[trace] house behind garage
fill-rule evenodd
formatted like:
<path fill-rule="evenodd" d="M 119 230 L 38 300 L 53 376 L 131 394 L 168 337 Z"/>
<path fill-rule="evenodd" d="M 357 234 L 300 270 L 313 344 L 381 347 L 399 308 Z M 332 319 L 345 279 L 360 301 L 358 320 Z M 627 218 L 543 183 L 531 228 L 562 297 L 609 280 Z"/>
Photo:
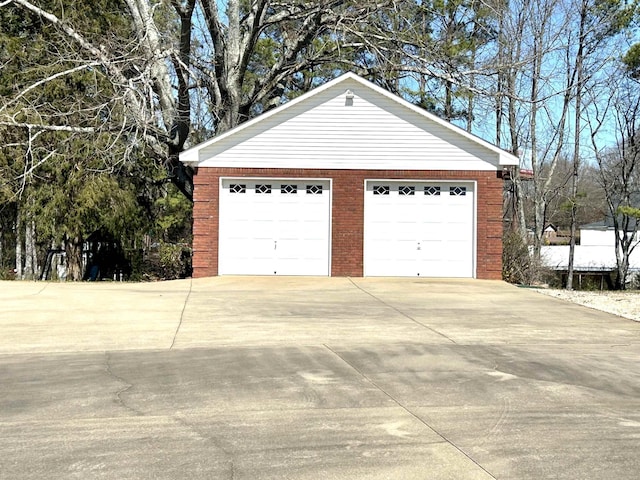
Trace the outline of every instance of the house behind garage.
<path fill-rule="evenodd" d="M 519 163 L 516 157 L 417 107 L 350 72 L 306 94 L 181 154 L 181 160 L 197 169 L 194 179 L 193 271 L 195 277 L 231 275 L 399 276 L 501 278 L 502 246 L 502 169 Z"/>

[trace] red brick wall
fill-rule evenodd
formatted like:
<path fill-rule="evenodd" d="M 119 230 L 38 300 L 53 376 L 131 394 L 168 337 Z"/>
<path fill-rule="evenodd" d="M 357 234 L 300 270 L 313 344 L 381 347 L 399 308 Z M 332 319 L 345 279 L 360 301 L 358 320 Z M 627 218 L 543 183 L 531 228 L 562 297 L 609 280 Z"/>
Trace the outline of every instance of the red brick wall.
<path fill-rule="evenodd" d="M 218 218 L 220 177 L 323 178 L 333 179 L 332 190 L 332 253 L 331 276 L 363 276 L 363 247 L 364 181 L 368 179 L 457 180 L 477 181 L 477 279 L 500 279 L 502 267 L 502 183 L 496 172 L 471 171 L 322 170 L 206 168 L 199 168 L 194 178 L 193 277 L 217 276 L 218 272 Z"/>

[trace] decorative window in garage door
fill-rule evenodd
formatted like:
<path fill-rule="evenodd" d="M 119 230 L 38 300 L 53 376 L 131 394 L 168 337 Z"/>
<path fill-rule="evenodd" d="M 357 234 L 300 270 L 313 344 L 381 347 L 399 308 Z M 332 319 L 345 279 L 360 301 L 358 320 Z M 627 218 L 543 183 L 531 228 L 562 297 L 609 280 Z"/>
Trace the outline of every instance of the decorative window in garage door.
<path fill-rule="evenodd" d="M 297 185 L 295 184 L 282 184 L 281 187 L 281 194 L 297 194 Z"/>
<path fill-rule="evenodd" d="M 321 195 L 323 192 L 323 185 L 307 185 L 306 188 L 306 193 L 312 195 Z"/>
<path fill-rule="evenodd" d="M 246 193 L 246 184 L 231 184 L 229 190 L 231 193 L 238 194 L 242 194 Z"/>
<path fill-rule="evenodd" d="M 454 186 L 450 187 L 450 195 L 453 196 L 465 196 L 466 194 L 466 187 L 460 186 Z"/>
<path fill-rule="evenodd" d="M 410 196 L 415 194 L 415 186 L 400 186 L 399 189 L 399 195 L 404 196 Z"/>
<path fill-rule="evenodd" d="M 374 186 L 373 190 L 373 194 L 376 195 L 389 195 L 390 190 L 390 186 L 383 186 L 377 185 L 379 186 Z"/>
<path fill-rule="evenodd" d="M 441 191 L 441 187 L 439 186 L 425 186 L 424 189 L 424 194 L 428 196 L 439 196 Z"/>
<path fill-rule="evenodd" d="M 255 193 L 258 194 L 270 194 L 272 193 L 272 189 L 270 184 L 256 184 L 255 187 Z"/>

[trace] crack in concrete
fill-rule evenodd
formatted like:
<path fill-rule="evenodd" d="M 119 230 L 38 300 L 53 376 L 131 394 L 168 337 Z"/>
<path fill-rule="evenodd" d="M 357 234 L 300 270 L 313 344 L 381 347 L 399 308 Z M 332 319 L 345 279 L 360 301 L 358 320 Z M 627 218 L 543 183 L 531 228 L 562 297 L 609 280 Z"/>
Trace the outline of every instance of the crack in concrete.
<path fill-rule="evenodd" d="M 495 476 L 485 468 L 469 454 L 430 424 L 403 404 L 396 398 L 380 386 L 355 366 L 349 362 L 342 356 L 328 345 L 324 344 L 324 347 L 353 370 L 367 382 L 386 396 L 402 409 L 441 438 L 445 442 L 450 445 L 485 473 L 492 479 L 497 480 Z"/>
<path fill-rule="evenodd" d="M 178 325 L 174 334 L 172 342 L 169 348 L 170 351 L 174 346 L 177 339 L 178 334 L 183 322 L 185 310 L 192 291 L 193 281 L 191 277 L 189 286 L 189 290 L 185 299 L 183 307 L 180 315 L 180 319 Z"/>
<path fill-rule="evenodd" d="M 225 455 L 229 464 L 229 480 L 234 480 L 236 477 L 236 469 L 237 457 L 234 452 L 225 447 L 221 442 L 214 437 L 206 434 L 184 418 L 176 415 L 169 416 L 178 424 L 196 434 L 198 438 L 211 443 L 214 447 Z M 146 413 L 129 405 L 122 396 L 134 387 L 135 385 L 113 371 L 111 354 L 105 351 L 105 370 L 110 377 L 123 384 L 123 387 L 115 392 L 118 405 L 127 410 L 133 413 L 137 416 L 146 416 Z"/>
<path fill-rule="evenodd" d="M 212 444 L 218 450 L 228 457 L 229 467 L 230 470 L 228 480 L 234 480 L 236 477 L 235 466 L 237 462 L 237 456 L 234 452 L 227 449 L 216 437 L 205 434 L 193 424 L 189 422 L 183 417 L 175 415 L 171 417 L 171 418 L 180 425 L 195 433 L 199 438 Z"/>
<path fill-rule="evenodd" d="M 359 285 L 350 277 L 348 277 L 349 281 L 358 289 L 376 300 L 387 307 L 393 310 L 399 314 L 420 326 L 446 339 L 452 343 L 457 344 L 453 339 L 429 326 L 419 321 L 407 314 L 400 310 L 396 307 L 384 301 L 372 293 L 368 291 Z"/>
<path fill-rule="evenodd" d="M 34 294 L 33 295 L 33 296 L 37 296 L 41 294 L 46 288 L 47 290 L 47 288 L 49 284 L 48 283 L 44 285 L 39 291 Z"/>
<path fill-rule="evenodd" d="M 105 352 L 105 369 L 108 375 L 114 379 L 118 382 L 123 384 L 124 386 L 115 392 L 116 402 L 123 408 L 133 413 L 138 416 L 144 416 L 145 413 L 127 404 L 127 403 L 123 398 L 123 394 L 133 388 L 133 384 L 129 382 L 122 377 L 114 373 L 112 369 L 111 362 L 111 356 L 109 352 Z"/>

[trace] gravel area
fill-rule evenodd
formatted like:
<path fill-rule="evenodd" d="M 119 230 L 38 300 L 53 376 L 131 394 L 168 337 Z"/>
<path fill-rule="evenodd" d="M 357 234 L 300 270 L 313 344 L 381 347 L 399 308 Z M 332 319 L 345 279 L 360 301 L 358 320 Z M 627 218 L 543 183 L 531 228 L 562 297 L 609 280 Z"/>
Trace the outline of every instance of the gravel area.
<path fill-rule="evenodd" d="M 640 321 L 640 291 L 636 290 L 630 291 L 573 291 L 541 288 L 536 290 L 537 292 L 589 307 L 598 310 L 610 313 L 636 321 Z"/>

